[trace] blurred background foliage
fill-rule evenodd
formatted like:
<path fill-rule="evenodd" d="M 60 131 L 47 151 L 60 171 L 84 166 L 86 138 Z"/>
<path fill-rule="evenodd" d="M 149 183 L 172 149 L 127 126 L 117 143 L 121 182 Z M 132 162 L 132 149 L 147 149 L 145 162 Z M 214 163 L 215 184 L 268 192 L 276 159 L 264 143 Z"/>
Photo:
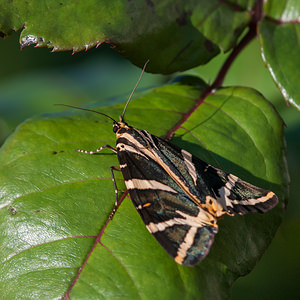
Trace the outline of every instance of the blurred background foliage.
<path fill-rule="evenodd" d="M 1 145 L 17 125 L 33 115 L 43 113 L 47 113 L 61 110 L 61 107 L 54 107 L 53 103 L 61 103 L 75 105 L 82 105 L 86 103 L 103 103 L 112 104 L 126 99 L 134 86 L 140 73 L 139 69 L 121 57 L 107 45 L 74 54 L 70 52 L 58 52 L 52 53 L 46 48 L 27 47 L 21 51 L 18 44 L 19 33 L 16 33 L 6 39 L 0 39 L 0 53 L 2 58 L 0 72 L 0 143 Z M 299 200 L 300 188 L 299 184 L 300 180 L 300 123 L 299 112 L 294 108 L 287 105 L 273 82 L 269 73 L 262 63 L 257 39 L 249 45 L 235 61 L 224 82 L 224 86 L 234 85 L 249 86 L 255 88 L 274 104 L 286 124 L 287 156 L 291 179 L 290 200 L 283 222 L 274 240 L 255 269 L 247 276 L 238 280 L 233 287 L 232 294 L 232 299 L 296 299 L 299 293 L 297 284 L 300 277 L 300 204 Z M 190 70 L 185 73 L 199 76 L 211 84 L 227 55 L 221 54 L 206 65 Z M 148 74 L 144 74 L 139 90 L 160 85 L 174 77 Z"/>

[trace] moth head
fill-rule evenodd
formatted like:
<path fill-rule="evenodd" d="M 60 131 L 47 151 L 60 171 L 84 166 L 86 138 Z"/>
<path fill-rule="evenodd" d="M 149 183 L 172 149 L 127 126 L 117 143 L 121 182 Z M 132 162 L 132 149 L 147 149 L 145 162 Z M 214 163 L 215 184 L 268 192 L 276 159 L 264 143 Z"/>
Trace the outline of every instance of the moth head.
<path fill-rule="evenodd" d="M 121 132 L 118 131 L 123 128 L 126 130 L 130 128 L 130 127 L 126 122 L 122 121 L 118 122 L 113 122 L 113 132 L 117 134 Z"/>

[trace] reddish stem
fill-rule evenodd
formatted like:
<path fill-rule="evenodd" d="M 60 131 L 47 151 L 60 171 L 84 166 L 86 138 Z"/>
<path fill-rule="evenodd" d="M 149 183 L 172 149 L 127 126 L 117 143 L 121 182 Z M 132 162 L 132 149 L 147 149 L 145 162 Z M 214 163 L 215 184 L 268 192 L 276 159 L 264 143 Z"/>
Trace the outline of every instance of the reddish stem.
<path fill-rule="evenodd" d="M 252 18 L 249 25 L 249 30 L 239 43 L 234 47 L 231 53 L 226 60 L 220 70 L 216 78 L 212 84 L 204 91 L 201 98 L 197 100 L 195 104 L 187 113 L 183 115 L 183 117 L 172 129 L 168 131 L 167 135 L 165 137 L 166 140 L 169 140 L 173 135 L 191 115 L 204 101 L 206 97 L 213 93 L 214 91 L 222 85 L 226 75 L 232 64 L 240 53 L 256 36 L 256 30 L 258 21 L 262 19 L 262 12 L 263 2 L 262 0 L 258 0 L 254 6 L 252 13 Z"/>
<path fill-rule="evenodd" d="M 68 290 L 63 298 L 63 299 L 68 300 L 66 299 L 71 299 L 70 297 L 70 293 L 79 278 L 80 275 L 83 269 L 84 268 L 97 245 L 98 243 L 101 244 L 100 242 L 102 235 L 103 237 L 104 232 L 107 227 L 113 216 L 111 212 L 106 222 L 97 236 L 93 245 L 86 257 L 82 265 L 79 269 L 76 276 Z M 127 189 L 122 195 L 119 200 L 117 206 L 113 212 L 114 214 L 118 208 L 121 204 L 127 195 L 128 193 Z"/>

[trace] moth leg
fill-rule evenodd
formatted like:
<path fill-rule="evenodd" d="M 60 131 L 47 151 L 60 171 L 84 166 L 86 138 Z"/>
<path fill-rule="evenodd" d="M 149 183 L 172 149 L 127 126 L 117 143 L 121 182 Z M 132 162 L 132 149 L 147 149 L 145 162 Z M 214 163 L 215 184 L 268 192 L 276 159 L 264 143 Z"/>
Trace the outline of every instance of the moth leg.
<path fill-rule="evenodd" d="M 121 171 L 120 167 L 114 166 L 110 167 L 110 168 L 113 184 L 114 184 L 115 196 L 116 194 L 115 206 L 112 212 L 109 217 L 111 220 L 114 215 L 117 209 L 118 203 L 118 190 L 116 182 L 114 175 L 114 171 Z"/>
<path fill-rule="evenodd" d="M 105 148 L 109 148 L 111 150 L 115 153 L 117 153 L 117 150 L 113 147 L 107 144 L 104 145 L 94 151 L 88 151 L 86 150 L 74 149 L 78 152 L 89 154 L 94 154 L 99 152 Z"/>

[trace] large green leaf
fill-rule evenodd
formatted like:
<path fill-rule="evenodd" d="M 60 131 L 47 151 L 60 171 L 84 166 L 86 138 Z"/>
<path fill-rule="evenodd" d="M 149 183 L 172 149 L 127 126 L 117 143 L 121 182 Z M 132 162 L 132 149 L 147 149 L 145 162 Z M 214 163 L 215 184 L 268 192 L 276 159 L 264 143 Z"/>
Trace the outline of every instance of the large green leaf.
<path fill-rule="evenodd" d="M 206 62 L 219 53 L 220 49 L 226 51 L 232 48 L 250 20 L 252 3 L 245 5 L 245 3 L 233 5 L 222 1 L 214 0 L 209 1 L 201 0 L 176 1 L 162 0 L 138 0 L 134 1 L 106 0 L 87 0 L 83 1 L 63 0 L 58 1 L 54 0 L 43 1 L 37 0 L 14 0 L 0 0 L 0 30 L 5 36 L 15 30 L 23 28 L 20 39 L 22 46 L 33 44 L 50 47 L 53 51 L 62 50 L 69 50 L 78 51 L 91 48 L 102 43 L 108 43 L 112 45 L 123 55 L 136 64 L 142 66 L 148 58 L 152 61 L 147 70 L 152 72 L 169 73 L 180 70 L 184 70 Z"/>
<path fill-rule="evenodd" d="M 114 154 L 106 150 L 97 155 L 88 155 L 76 152 L 73 148 L 95 149 L 104 144 L 115 144 L 110 120 L 95 114 L 69 111 L 35 117 L 21 124 L 0 150 L 0 219 L 0 293 L 2 297 L 12 299 L 50 299 L 63 297 L 74 282 L 69 295 L 74 299 L 223 299 L 228 297 L 231 286 L 236 278 L 246 274 L 254 267 L 273 237 L 280 222 L 287 191 L 287 175 L 282 121 L 272 106 L 259 94 L 252 89 L 242 88 L 223 88 L 208 96 L 204 101 L 199 101 L 206 86 L 199 82 L 191 85 L 176 83 L 159 88 L 131 102 L 126 113 L 126 120 L 135 127 L 145 129 L 158 136 L 164 136 L 194 108 L 199 106 L 173 135 L 172 142 L 214 165 L 234 173 L 252 183 L 276 192 L 280 199 L 280 204 L 266 215 L 254 214 L 233 217 L 225 216 L 219 223 L 219 232 L 207 258 L 194 268 L 181 266 L 174 262 L 147 230 L 129 199 L 125 197 L 113 219 L 106 224 L 107 219 L 114 206 L 115 197 L 109 167 L 118 163 Z M 123 105 L 111 107 L 100 107 L 101 111 L 115 118 L 121 113 Z M 116 176 L 119 189 L 124 190 L 121 174 Z M 73 282 L 80 267 L 84 267 L 80 276 Z M 96 236 L 101 232 L 100 243 L 96 242 Z"/>
<path fill-rule="evenodd" d="M 297 0 L 273 1 L 265 1 L 265 11 L 268 18 L 261 22 L 259 26 L 260 39 L 262 47 L 262 52 L 263 58 L 274 80 L 281 91 L 285 99 L 300 110 L 300 92 L 299 88 L 300 68 L 300 26 L 298 21 L 300 16 L 300 2 Z"/>

